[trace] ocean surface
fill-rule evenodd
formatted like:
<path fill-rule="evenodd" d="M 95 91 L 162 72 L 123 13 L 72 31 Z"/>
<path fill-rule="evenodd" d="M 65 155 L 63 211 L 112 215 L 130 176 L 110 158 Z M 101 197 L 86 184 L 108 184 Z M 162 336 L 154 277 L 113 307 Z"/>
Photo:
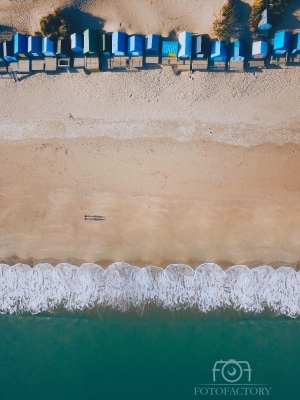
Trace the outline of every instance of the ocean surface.
<path fill-rule="evenodd" d="M 300 357 L 299 276 L 293 269 L 284 267 L 275 270 L 267 266 L 249 269 L 245 266 L 231 267 L 226 272 L 214 264 L 202 264 L 195 270 L 183 265 L 171 265 L 164 269 L 153 267 L 138 268 L 122 263 L 114 263 L 106 270 L 94 264 L 84 264 L 81 268 L 63 263 L 54 268 L 48 264 L 41 264 L 33 268 L 20 264 L 12 267 L 0 265 L 0 304 L 2 314 L 0 318 L 0 400 L 16 400 L 54 399 L 153 400 L 242 397 L 299 400 L 300 386 Z"/>

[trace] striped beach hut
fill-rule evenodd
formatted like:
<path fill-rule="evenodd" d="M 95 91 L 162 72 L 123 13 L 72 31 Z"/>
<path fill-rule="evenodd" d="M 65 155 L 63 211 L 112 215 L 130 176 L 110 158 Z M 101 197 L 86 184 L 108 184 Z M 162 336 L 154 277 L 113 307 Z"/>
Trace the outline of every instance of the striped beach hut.
<path fill-rule="evenodd" d="M 116 31 L 112 33 L 112 53 L 114 56 L 118 56 L 123 57 L 126 55 L 126 35 L 124 32 Z"/>
<path fill-rule="evenodd" d="M 178 41 L 163 40 L 162 45 L 162 65 L 177 65 L 178 49 L 179 45 Z"/>
<path fill-rule="evenodd" d="M 42 38 L 41 38 L 37 36 L 29 36 L 27 42 L 27 52 L 31 58 L 43 58 L 42 49 Z"/>
<path fill-rule="evenodd" d="M 212 41 L 211 44 L 210 66 L 210 68 L 217 70 L 225 70 L 226 68 L 227 56 L 227 47 L 225 42 L 220 40 L 216 40 L 218 41 Z"/>
<path fill-rule="evenodd" d="M 145 36 L 145 63 L 153 64 L 157 64 L 159 63 L 160 49 L 160 36 L 156 34 L 150 34 Z"/>
<path fill-rule="evenodd" d="M 263 31 L 267 31 L 271 29 L 272 28 L 271 19 L 270 13 L 268 9 L 265 9 L 261 14 L 261 18 L 258 24 L 258 30 Z"/>
<path fill-rule="evenodd" d="M 128 53 L 129 57 L 130 55 L 129 67 L 132 68 L 139 68 L 143 66 L 143 39 L 141 36 L 137 35 L 133 35 L 128 38 L 128 48 L 127 46 Z"/>
<path fill-rule="evenodd" d="M 230 55 L 229 68 L 228 66 L 229 71 L 243 71 L 244 69 L 244 65 L 246 54 L 246 43 L 240 40 L 236 40 L 230 44 Z"/>
<path fill-rule="evenodd" d="M 210 49 L 210 40 L 208 36 L 204 35 L 196 35 L 192 36 L 192 70 L 205 70 L 208 68 L 208 64 Z"/>

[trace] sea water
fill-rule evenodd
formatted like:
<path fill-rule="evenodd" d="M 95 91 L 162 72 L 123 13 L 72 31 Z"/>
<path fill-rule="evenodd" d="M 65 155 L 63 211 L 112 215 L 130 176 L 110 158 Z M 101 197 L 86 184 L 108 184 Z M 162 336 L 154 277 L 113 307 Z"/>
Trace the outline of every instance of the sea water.
<path fill-rule="evenodd" d="M 159 400 L 207 398 L 244 398 L 299 399 L 300 388 L 299 367 L 300 344 L 299 293 L 298 273 L 289 268 L 274 269 L 264 266 L 250 270 L 246 267 L 234 267 L 225 271 L 212 264 L 204 264 L 193 270 L 187 266 L 172 265 L 165 269 L 150 267 L 140 269 L 116 262 L 106 270 L 89 263 L 79 268 L 64 263 L 56 267 L 43 264 L 32 269 L 28 266 L 1 266 L 0 301 L 2 315 L 0 319 L 0 399 L 98 399 Z"/>

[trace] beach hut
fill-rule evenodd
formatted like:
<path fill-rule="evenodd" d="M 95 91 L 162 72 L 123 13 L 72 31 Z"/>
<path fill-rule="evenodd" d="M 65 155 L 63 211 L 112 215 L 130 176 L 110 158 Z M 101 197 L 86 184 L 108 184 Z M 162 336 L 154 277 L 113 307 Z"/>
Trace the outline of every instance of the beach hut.
<path fill-rule="evenodd" d="M 192 70 L 205 70 L 208 68 L 208 64 L 210 48 L 210 40 L 208 36 L 204 35 L 196 35 L 192 36 Z"/>
<path fill-rule="evenodd" d="M 40 37 L 36 36 L 29 36 L 27 42 L 27 52 L 31 59 L 39 59 L 43 58 L 42 49 L 42 40 Z"/>
<path fill-rule="evenodd" d="M 6 62 L 5 62 L 3 54 L 3 47 L 1 42 L 0 44 L 0 74 L 4 73 L 2 72 L 7 72 Z"/>
<path fill-rule="evenodd" d="M 42 38 L 35 36 L 30 36 L 28 37 L 27 46 L 27 52 L 31 60 L 31 71 L 43 71 L 45 68 L 45 64 L 44 57 L 42 51 Z"/>
<path fill-rule="evenodd" d="M 271 19 L 270 13 L 268 9 L 265 9 L 261 14 L 261 18 L 258 24 L 258 30 L 261 31 L 268 31 L 272 28 Z"/>
<path fill-rule="evenodd" d="M 4 41 L 3 44 L 3 56 L 4 58 L 7 63 L 7 67 L 9 71 L 18 71 L 18 63 L 17 59 L 14 54 L 14 45 L 13 41 Z"/>
<path fill-rule="evenodd" d="M 44 62 L 45 71 L 50 72 L 56 71 L 57 67 L 57 62 L 55 50 L 55 43 L 50 38 L 46 37 L 45 36 L 42 40 L 42 53 L 45 57 Z"/>
<path fill-rule="evenodd" d="M 101 69 L 104 71 L 113 69 L 112 47 L 112 34 L 110 33 L 104 33 L 101 37 L 101 57 L 102 55 L 101 62 Z"/>
<path fill-rule="evenodd" d="M 155 34 L 150 34 L 145 37 L 145 63 L 148 64 L 157 64 L 159 63 L 160 49 L 160 36 Z"/>
<path fill-rule="evenodd" d="M 116 31 L 112 33 L 112 54 L 114 58 L 113 62 L 114 64 L 114 68 L 126 68 L 128 65 L 129 59 L 126 55 L 126 35 L 124 32 Z"/>
<path fill-rule="evenodd" d="M 244 71 L 244 66 L 246 54 L 246 47 L 245 42 L 244 42 L 240 40 L 236 40 L 230 44 L 230 57 L 228 69 L 230 71 L 237 71 L 241 72 Z"/>
<path fill-rule="evenodd" d="M 292 35 L 291 32 L 285 31 L 280 31 L 275 33 L 272 55 L 270 61 L 271 64 L 283 65 L 286 64 L 288 57 L 288 52 L 290 49 Z"/>
<path fill-rule="evenodd" d="M 183 71 L 190 71 L 191 66 L 192 46 L 192 35 L 190 32 L 184 31 L 185 32 L 180 32 L 178 38 L 178 70 Z"/>
<path fill-rule="evenodd" d="M 84 66 L 83 44 L 83 34 L 79 33 L 73 33 L 70 37 L 71 45 L 72 63 L 74 68 L 83 68 Z"/>
<path fill-rule="evenodd" d="M 211 42 L 210 68 L 212 69 L 219 70 L 225 70 L 226 68 L 227 56 L 227 49 L 226 44 L 224 41 L 218 40 L 216 41 Z"/>
<path fill-rule="evenodd" d="M 82 53 L 83 55 L 83 35 L 80 33 L 72 33 L 74 34 L 70 35 L 71 45 L 71 51 L 74 53 Z"/>
<path fill-rule="evenodd" d="M 249 67 L 259 68 L 263 68 L 265 65 L 265 59 L 268 53 L 268 43 L 264 41 L 256 41 L 252 43 L 252 47 L 251 58 L 249 62 Z"/>
<path fill-rule="evenodd" d="M 57 60 L 57 64 L 58 68 L 69 68 L 70 66 L 70 60 L 71 46 L 71 42 L 69 38 L 64 38 L 66 39 L 60 39 L 57 41 L 56 52 Z"/>
<path fill-rule="evenodd" d="M 292 58 L 292 61 L 296 62 L 300 62 L 300 33 L 298 32 L 293 35 L 293 42 L 291 54 Z"/>
<path fill-rule="evenodd" d="M 56 56 L 55 51 L 55 45 L 54 41 L 47 37 L 43 37 L 45 38 L 42 38 L 42 54 L 46 57 L 54 57 Z"/>
<path fill-rule="evenodd" d="M 174 41 L 164 40 L 162 43 L 162 65 L 177 65 L 178 49 L 179 45 L 178 41 Z"/>
<path fill-rule="evenodd" d="M 143 39 L 142 37 L 137 35 L 133 35 L 128 38 L 128 54 L 130 57 L 129 64 L 130 68 L 139 68 L 143 66 Z"/>
<path fill-rule="evenodd" d="M 83 53 L 85 57 L 84 60 L 84 68 L 90 72 L 96 72 L 100 71 L 99 67 L 98 44 L 98 33 L 96 30 L 86 29 L 83 34 Z"/>
<path fill-rule="evenodd" d="M 30 61 L 29 57 L 27 53 L 27 38 L 24 34 L 16 33 L 13 38 L 14 44 L 14 54 L 18 61 L 18 72 L 23 73 L 29 73 L 30 71 Z"/>

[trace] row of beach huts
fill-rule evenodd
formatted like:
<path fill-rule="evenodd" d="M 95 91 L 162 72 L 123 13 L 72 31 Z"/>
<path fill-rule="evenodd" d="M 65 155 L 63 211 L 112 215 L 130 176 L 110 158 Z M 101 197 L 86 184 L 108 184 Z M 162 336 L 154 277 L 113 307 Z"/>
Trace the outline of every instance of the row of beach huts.
<path fill-rule="evenodd" d="M 228 46 L 225 42 L 218 40 L 212 40 L 206 35 L 195 35 L 187 31 L 179 33 L 178 40 L 168 40 L 156 34 L 143 35 L 128 35 L 121 31 L 100 34 L 97 30 L 86 29 L 83 33 L 74 33 L 69 37 L 55 42 L 47 37 L 27 36 L 17 32 L 10 41 L 5 41 L 0 44 L 0 73 L 12 72 L 27 73 L 42 71 L 51 72 L 68 68 L 85 68 L 88 72 L 126 69 L 133 70 L 153 65 L 174 66 L 179 71 L 215 70 L 244 71 L 245 67 L 254 68 L 265 68 L 267 58 L 271 64 L 283 65 L 291 62 L 300 64 L 300 32 L 294 33 L 287 31 L 280 31 L 276 33 L 272 44 L 261 40 L 252 42 L 251 48 L 247 49 L 247 44 L 241 40 L 232 41 Z"/>

